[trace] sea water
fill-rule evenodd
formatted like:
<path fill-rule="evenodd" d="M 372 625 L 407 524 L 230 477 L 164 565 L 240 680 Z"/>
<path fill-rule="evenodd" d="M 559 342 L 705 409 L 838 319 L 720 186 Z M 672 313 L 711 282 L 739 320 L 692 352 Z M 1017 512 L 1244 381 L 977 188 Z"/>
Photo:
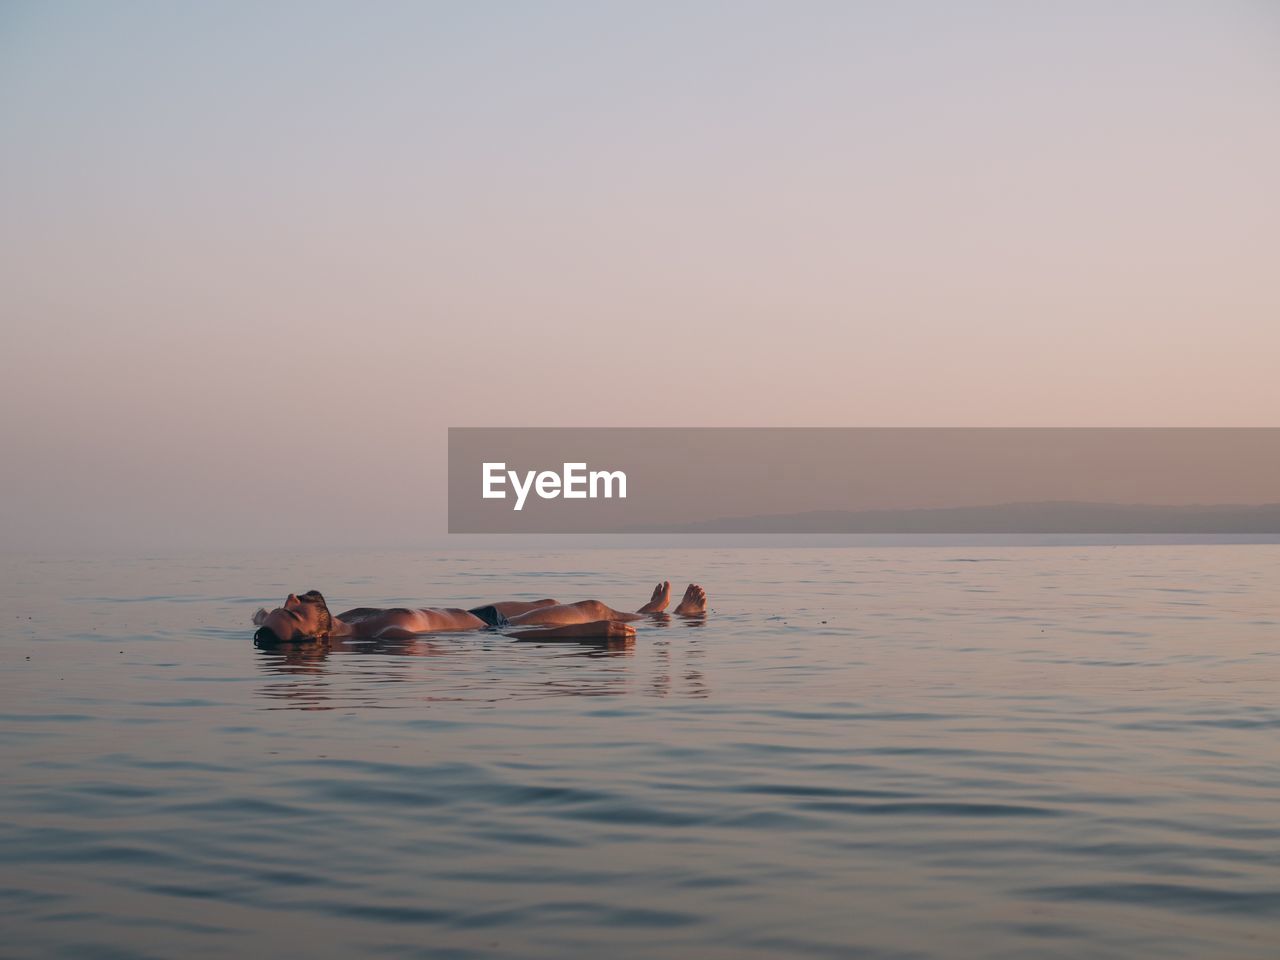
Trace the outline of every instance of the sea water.
<path fill-rule="evenodd" d="M 0 953 L 7 957 L 449 957 L 1272 958 L 1280 954 L 1280 546 L 619 550 L 0 560 Z M 659 579 L 704 584 L 712 607 L 705 621 L 642 623 L 631 646 L 513 643 L 494 633 L 443 635 L 400 643 L 267 651 L 252 646 L 250 615 L 294 590 L 321 589 L 334 606 L 479 603 L 512 598 L 601 599 L 617 607 L 639 607 Z"/>

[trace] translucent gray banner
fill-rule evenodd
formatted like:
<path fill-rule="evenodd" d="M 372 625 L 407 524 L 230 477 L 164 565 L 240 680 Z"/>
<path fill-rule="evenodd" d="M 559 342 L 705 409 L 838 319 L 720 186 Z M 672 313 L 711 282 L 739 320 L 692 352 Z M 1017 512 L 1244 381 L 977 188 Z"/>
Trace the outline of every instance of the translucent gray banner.
<path fill-rule="evenodd" d="M 746 428 L 452 428 L 449 432 L 449 531 L 455 533 L 1269 534 L 1280 533 L 1280 429 Z"/>

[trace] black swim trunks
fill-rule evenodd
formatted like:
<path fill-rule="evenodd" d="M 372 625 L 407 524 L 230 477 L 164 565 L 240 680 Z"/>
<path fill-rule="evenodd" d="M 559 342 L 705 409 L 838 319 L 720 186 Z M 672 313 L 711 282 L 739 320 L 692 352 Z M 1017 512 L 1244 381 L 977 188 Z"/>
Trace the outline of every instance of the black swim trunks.
<path fill-rule="evenodd" d="M 509 626 L 509 620 L 493 605 L 487 605 L 468 610 L 468 612 L 480 619 L 491 629 L 502 629 Z"/>

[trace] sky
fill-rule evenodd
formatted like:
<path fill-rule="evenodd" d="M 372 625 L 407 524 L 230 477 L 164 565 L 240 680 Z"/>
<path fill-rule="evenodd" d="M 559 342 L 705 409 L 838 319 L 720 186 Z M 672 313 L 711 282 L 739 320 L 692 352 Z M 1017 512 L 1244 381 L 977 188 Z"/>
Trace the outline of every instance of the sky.
<path fill-rule="evenodd" d="M 413 545 L 444 533 L 446 428 L 461 426 L 1280 426 L 1280 7 L 1265 2 L 931 3 L 53 3 L 3 1 L 0 11 L 0 535 L 6 550 Z"/>

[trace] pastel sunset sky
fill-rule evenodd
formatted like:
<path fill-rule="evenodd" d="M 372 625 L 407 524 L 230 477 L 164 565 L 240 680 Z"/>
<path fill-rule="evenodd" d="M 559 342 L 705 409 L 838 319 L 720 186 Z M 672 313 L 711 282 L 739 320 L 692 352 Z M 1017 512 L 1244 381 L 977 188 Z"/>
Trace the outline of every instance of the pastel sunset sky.
<path fill-rule="evenodd" d="M 49 3 L 9 1 L 0 6 L 0 539 L 8 549 L 411 543 L 443 532 L 447 426 L 1280 426 L 1280 7 L 1266 1 L 1021 3 Z"/>

